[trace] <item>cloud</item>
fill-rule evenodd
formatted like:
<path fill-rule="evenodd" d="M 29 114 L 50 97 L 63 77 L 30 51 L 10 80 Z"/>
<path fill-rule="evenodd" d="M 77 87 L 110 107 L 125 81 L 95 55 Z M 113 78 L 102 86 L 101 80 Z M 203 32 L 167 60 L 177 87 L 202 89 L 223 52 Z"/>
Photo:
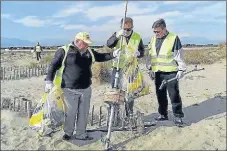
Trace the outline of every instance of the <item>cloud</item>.
<path fill-rule="evenodd" d="M 79 3 L 75 5 L 73 5 L 66 7 L 59 11 L 55 14 L 51 17 L 57 18 L 61 18 L 70 16 L 80 13 L 82 13 L 87 10 L 90 5 L 89 3 L 85 2 L 81 3 Z"/>
<path fill-rule="evenodd" d="M 96 6 L 91 8 L 85 12 L 86 15 L 90 20 L 95 21 L 102 18 L 107 17 L 117 17 L 121 18 L 124 16 L 125 8 L 125 3 L 121 3 L 116 5 L 102 6 Z M 128 3 L 127 15 L 129 16 L 134 15 L 138 15 L 150 13 L 155 11 L 156 9 L 157 11 L 158 6 L 154 3 L 153 7 L 149 7 L 148 5 L 143 5 L 143 7 L 138 7 L 138 3 Z M 140 4 L 142 3 L 141 1 Z M 150 4 L 151 6 L 151 3 Z"/>
<path fill-rule="evenodd" d="M 85 2 L 74 5 L 68 6 L 54 14 L 52 17 L 56 18 L 60 18 L 67 17 L 80 13 L 86 16 L 89 20 L 94 21 L 107 17 L 123 17 L 125 8 L 125 3 L 123 2 L 119 4 L 100 6 L 91 6 L 91 4 L 86 2 Z M 150 13 L 156 10 L 157 10 L 158 6 L 156 3 L 157 2 L 132 2 L 128 3 L 128 10 L 127 15 L 133 15 L 137 14 L 138 15 L 143 14 Z M 141 6 L 143 7 L 138 7 Z"/>
<path fill-rule="evenodd" d="M 24 26 L 31 27 L 41 27 L 56 26 L 60 26 L 67 23 L 66 21 L 59 21 L 59 20 L 57 21 L 53 19 L 49 18 L 44 19 L 40 19 L 36 16 L 27 16 L 25 17 L 17 20 L 13 20 L 14 22 L 23 24 Z"/>
<path fill-rule="evenodd" d="M 14 20 L 14 22 L 20 23 L 26 26 L 31 27 L 43 27 L 45 24 L 45 20 L 41 20 L 37 18 L 39 17 L 33 16 L 27 16 L 23 18 L 18 20 Z"/>
<path fill-rule="evenodd" d="M 226 23 L 226 7 L 225 2 L 220 2 L 216 3 L 214 3 L 207 5 L 193 8 L 190 13 L 188 12 L 186 12 L 182 15 L 184 15 L 184 18 L 182 18 L 183 21 L 187 21 L 204 22 L 222 23 Z"/>
<path fill-rule="evenodd" d="M 182 13 L 178 11 L 171 11 L 173 12 L 168 12 L 157 14 L 149 15 L 143 14 L 145 15 L 137 15 L 139 14 L 132 15 L 132 17 L 134 21 L 134 30 L 139 33 L 141 34 L 142 38 L 146 40 L 150 39 L 153 34 L 152 30 L 152 26 L 154 22 L 155 21 L 159 18 L 163 18 L 165 19 L 169 29 L 171 29 L 172 24 L 173 25 L 175 17 L 177 17 L 181 15 Z M 110 20 L 99 25 L 90 25 L 92 26 L 80 24 L 70 25 L 65 25 L 60 27 L 64 29 L 65 30 L 71 30 L 86 31 L 94 35 L 93 37 L 95 40 L 96 42 L 96 39 L 107 39 L 112 34 L 116 31 L 120 29 L 120 18 L 118 17 L 112 17 L 114 18 Z M 190 34 L 182 33 L 183 36 L 189 35 Z"/>
<path fill-rule="evenodd" d="M 8 19 L 12 16 L 10 14 L 2 13 L 1 16 L 2 19 Z"/>

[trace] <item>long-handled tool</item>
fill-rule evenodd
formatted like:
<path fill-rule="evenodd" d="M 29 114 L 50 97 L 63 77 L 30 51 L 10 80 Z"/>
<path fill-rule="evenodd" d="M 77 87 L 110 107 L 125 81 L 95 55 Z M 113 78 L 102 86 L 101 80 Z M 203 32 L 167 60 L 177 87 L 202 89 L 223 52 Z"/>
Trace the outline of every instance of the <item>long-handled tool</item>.
<path fill-rule="evenodd" d="M 111 110 L 110 116 L 109 119 L 108 130 L 107 135 L 104 141 L 105 145 L 105 149 L 108 150 L 110 150 L 111 149 L 110 144 L 111 131 L 113 121 L 115 106 L 115 104 L 111 104 L 110 110 Z M 114 84 L 114 88 L 117 89 L 118 89 L 119 77 L 120 77 L 119 74 L 119 69 L 120 57 L 122 50 L 123 41 L 123 37 L 121 35 L 120 44 L 120 51 L 117 57 L 117 70 L 115 75 Z M 127 12 L 127 10 L 128 0 L 126 0 L 125 9 L 124 17 L 121 28 L 123 29 L 124 28 L 125 20 Z M 120 93 L 120 90 L 119 91 Z M 117 100 L 116 101 L 117 103 Z"/>
<path fill-rule="evenodd" d="M 161 86 L 160 84 L 159 90 L 161 90 L 165 87 L 163 86 L 166 86 L 166 84 L 170 83 L 169 82 L 179 79 L 176 77 L 173 78 L 168 80 L 163 80 Z M 197 64 L 194 69 L 190 71 L 185 73 L 185 75 L 195 71 L 199 71 L 204 70 L 204 68 L 198 69 L 197 68 Z"/>
<path fill-rule="evenodd" d="M 114 88 L 117 88 L 118 83 L 119 79 L 119 70 L 120 56 L 122 51 L 123 41 L 123 36 L 121 36 L 120 43 L 120 50 L 121 50 L 118 55 L 117 58 L 117 70 L 115 75 Z M 126 0 L 125 8 L 125 12 L 124 17 L 121 28 L 123 29 L 124 28 L 125 20 L 127 12 L 127 10 L 128 0 Z"/>

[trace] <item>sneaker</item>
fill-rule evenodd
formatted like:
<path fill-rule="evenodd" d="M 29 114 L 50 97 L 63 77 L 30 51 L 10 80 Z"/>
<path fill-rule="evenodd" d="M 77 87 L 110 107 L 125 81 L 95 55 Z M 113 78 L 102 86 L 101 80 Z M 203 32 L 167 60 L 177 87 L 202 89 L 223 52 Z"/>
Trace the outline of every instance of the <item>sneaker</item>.
<path fill-rule="evenodd" d="M 72 137 L 66 134 L 64 134 L 62 138 L 64 140 L 70 140 L 71 138 Z"/>
<path fill-rule="evenodd" d="M 168 116 L 161 115 L 158 117 L 154 119 L 158 121 L 163 121 L 168 120 Z"/>
<path fill-rule="evenodd" d="M 175 116 L 174 121 L 175 125 L 179 127 L 182 127 L 184 123 L 183 122 L 182 118 L 176 117 Z"/>

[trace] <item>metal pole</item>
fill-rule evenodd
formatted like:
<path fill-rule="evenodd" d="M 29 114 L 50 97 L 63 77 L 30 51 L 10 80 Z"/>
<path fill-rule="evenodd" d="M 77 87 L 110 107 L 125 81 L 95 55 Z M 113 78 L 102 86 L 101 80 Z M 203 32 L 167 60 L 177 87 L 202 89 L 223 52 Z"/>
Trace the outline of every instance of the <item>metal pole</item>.
<path fill-rule="evenodd" d="M 119 69 L 120 57 L 122 50 L 123 41 L 123 37 L 121 35 L 120 43 L 120 47 L 121 51 L 120 51 L 118 56 L 117 57 L 117 71 L 115 75 L 114 88 L 117 88 L 117 86 L 119 78 Z M 126 0 L 125 8 L 125 12 L 124 17 L 121 28 L 122 30 L 124 28 L 125 20 L 127 12 L 127 10 L 128 0 Z"/>
<path fill-rule="evenodd" d="M 105 149 L 109 149 L 110 144 L 111 130 L 113 121 L 114 113 L 114 104 L 112 104 L 111 107 L 111 111 L 109 121 L 108 131 L 105 142 Z"/>
<path fill-rule="evenodd" d="M 170 82 L 178 79 L 179 78 L 175 77 L 174 78 L 167 80 L 163 80 L 161 86 L 160 84 L 159 90 L 163 89 L 164 86 Z M 186 75 L 192 72 L 196 71 L 200 71 L 205 69 L 206 68 L 197 69 L 197 66 L 194 66 L 196 67 L 192 70 L 185 73 L 184 75 Z"/>

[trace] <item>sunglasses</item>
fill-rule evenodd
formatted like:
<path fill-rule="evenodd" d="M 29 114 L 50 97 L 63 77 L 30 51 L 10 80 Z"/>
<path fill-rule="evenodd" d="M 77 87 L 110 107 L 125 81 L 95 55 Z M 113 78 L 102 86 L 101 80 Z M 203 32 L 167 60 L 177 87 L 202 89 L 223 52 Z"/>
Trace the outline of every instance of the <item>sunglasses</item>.
<path fill-rule="evenodd" d="M 133 29 L 131 28 L 126 28 L 123 30 L 127 31 L 131 31 Z"/>
<path fill-rule="evenodd" d="M 158 34 L 162 31 L 152 31 L 156 34 Z"/>

